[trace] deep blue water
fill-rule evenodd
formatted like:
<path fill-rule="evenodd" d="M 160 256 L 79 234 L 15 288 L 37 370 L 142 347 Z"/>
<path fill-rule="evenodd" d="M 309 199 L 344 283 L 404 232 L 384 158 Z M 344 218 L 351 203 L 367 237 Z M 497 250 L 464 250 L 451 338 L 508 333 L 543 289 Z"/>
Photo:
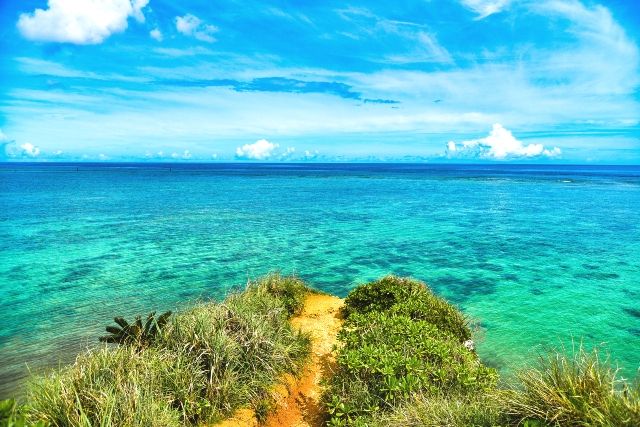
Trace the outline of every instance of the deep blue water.
<path fill-rule="evenodd" d="M 95 343 L 114 315 L 131 315 L 179 307 L 198 298 L 220 298 L 234 286 L 274 269 L 296 273 L 318 288 L 343 296 L 356 285 L 389 273 L 415 276 L 458 305 L 481 324 L 479 355 L 508 374 L 547 347 L 582 340 L 589 345 L 602 343 L 627 376 L 633 376 L 640 365 L 640 207 L 640 166 L 327 164 L 25 164 L 0 163 L 0 311 L 4 320 L 0 329 L 0 396 L 14 392 L 26 374 L 26 363 L 33 369 L 70 362 L 77 351 Z"/>

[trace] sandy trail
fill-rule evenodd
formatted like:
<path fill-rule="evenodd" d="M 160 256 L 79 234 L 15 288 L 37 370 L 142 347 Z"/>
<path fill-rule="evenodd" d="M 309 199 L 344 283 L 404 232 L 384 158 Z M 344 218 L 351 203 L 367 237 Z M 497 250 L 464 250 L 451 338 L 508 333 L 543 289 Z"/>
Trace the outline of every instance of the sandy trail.
<path fill-rule="evenodd" d="M 277 406 L 275 412 L 269 415 L 264 425 L 268 427 L 319 427 L 325 424 L 320 404 L 320 398 L 323 391 L 320 382 L 331 373 L 335 361 L 332 353 L 332 349 L 342 322 L 339 316 L 339 310 L 344 301 L 334 296 L 318 294 L 309 294 L 306 298 L 303 312 L 291 320 L 292 325 L 304 332 L 310 333 L 312 338 L 311 360 L 302 373 L 301 378 L 297 379 L 291 376 L 287 376 L 283 379 L 283 383 L 274 388 L 274 396 Z M 217 425 L 226 427 L 257 426 L 258 423 L 252 411 L 246 409 L 237 412 L 233 418 L 228 419 Z"/>

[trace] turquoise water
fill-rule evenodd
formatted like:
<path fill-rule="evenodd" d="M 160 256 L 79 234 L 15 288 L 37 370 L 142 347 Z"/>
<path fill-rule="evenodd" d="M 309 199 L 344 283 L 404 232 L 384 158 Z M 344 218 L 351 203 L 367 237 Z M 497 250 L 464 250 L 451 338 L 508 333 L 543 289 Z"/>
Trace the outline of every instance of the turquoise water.
<path fill-rule="evenodd" d="M 535 357 L 540 348 L 581 339 L 590 344 L 603 343 L 628 377 L 636 374 L 640 358 L 640 167 L 365 165 L 88 165 L 30 165 L 0 164 L 0 172 L 0 366 L 0 395 L 13 394 L 28 370 L 69 362 L 77 351 L 94 344 L 114 315 L 130 316 L 155 310 L 173 309 L 197 298 L 221 297 L 233 286 L 274 269 L 297 273 L 317 288 L 343 296 L 355 285 L 389 273 L 419 277 L 479 321 L 482 327 L 479 351 L 484 360 L 506 373 Z"/>

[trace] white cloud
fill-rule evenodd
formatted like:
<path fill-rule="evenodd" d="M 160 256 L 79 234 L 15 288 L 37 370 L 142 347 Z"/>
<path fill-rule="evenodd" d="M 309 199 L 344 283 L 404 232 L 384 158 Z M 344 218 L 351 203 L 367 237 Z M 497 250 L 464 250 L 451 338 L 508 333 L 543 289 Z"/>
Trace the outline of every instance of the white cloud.
<path fill-rule="evenodd" d="M 199 18 L 191 14 L 189 14 L 182 16 L 176 16 L 175 21 L 177 30 L 184 35 L 193 37 L 198 40 L 211 43 L 217 40 L 212 35 L 220 30 L 214 25 L 207 24 Z"/>
<path fill-rule="evenodd" d="M 151 30 L 149 34 L 151 38 L 155 39 L 157 41 L 162 41 L 163 39 L 163 35 L 161 31 L 157 28 L 156 28 L 152 30 Z"/>
<path fill-rule="evenodd" d="M 305 150 L 303 158 L 303 160 L 309 161 L 317 159 L 319 155 L 319 151 L 318 150 L 314 150 L 313 152 L 309 150 Z"/>
<path fill-rule="evenodd" d="M 295 147 L 287 147 L 285 151 L 279 156 L 284 159 L 291 157 L 294 153 L 295 153 L 296 149 Z"/>
<path fill-rule="evenodd" d="M 238 159 L 259 160 L 265 160 L 272 156 L 273 153 L 280 145 L 272 143 L 265 139 L 261 139 L 252 144 L 246 144 L 236 149 L 236 156 Z"/>
<path fill-rule="evenodd" d="M 20 145 L 23 154 L 29 157 L 37 157 L 40 153 L 40 149 L 32 144 L 30 143 L 25 143 Z"/>
<path fill-rule="evenodd" d="M 624 29 L 613 17 L 610 10 L 600 5 L 587 6 L 578 0 L 552 0 L 533 4 L 532 10 L 553 19 L 566 19 L 571 23 L 566 32 L 574 37 L 574 43 L 566 50 L 551 57 L 548 64 L 550 69 L 559 71 L 561 78 L 574 80 L 579 89 L 589 93 L 607 95 L 633 92 L 640 82 L 640 54 L 636 42 L 628 37 Z M 543 74 L 549 70 L 540 70 Z"/>
<path fill-rule="evenodd" d="M 176 159 L 188 160 L 192 158 L 192 153 L 188 150 L 184 150 L 182 154 L 176 153 L 178 152 L 174 152 L 171 154 L 171 158 Z M 163 157 L 162 152 L 158 152 L 158 157 Z"/>
<path fill-rule="evenodd" d="M 476 20 L 479 20 L 483 19 L 493 14 L 501 12 L 504 8 L 508 6 L 511 0 L 461 0 L 461 3 L 467 8 L 471 10 L 477 14 Z"/>
<path fill-rule="evenodd" d="M 22 35 L 26 38 L 31 40 L 53 42 L 65 42 L 77 44 L 99 44 L 111 34 L 124 31 L 128 24 L 127 20 L 131 16 L 140 22 L 144 22 L 144 16 L 142 10 L 147 4 L 149 0 L 48 0 L 48 9 L 37 9 L 31 13 L 25 13 L 20 15 L 17 26 Z"/>
<path fill-rule="evenodd" d="M 41 154 L 40 148 L 28 142 L 18 145 L 15 141 L 9 140 L 0 130 L 0 147 L 2 150 L 0 153 L 0 158 L 18 159 L 35 158 Z"/>
<path fill-rule="evenodd" d="M 367 55 L 363 58 L 369 61 L 398 64 L 425 63 L 452 63 L 452 58 L 449 52 L 439 42 L 428 26 L 412 22 L 395 20 L 376 15 L 367 8 L 349 7 L 335 11 L 343 20 L 350 22 L 350 31 L 340 34 L 353 39 L 368 39 L 377 38 L 382 41 L 380 50 L 376 51 L 375 55 Z M 403 48 L 398 52 L 384 54 L 384 47 L 387 43 L 386 38 L 392 37 L 401 39 Z"/>
<path fill-rule="evenodd" d="M 490 134 L 486 137 L 478 139 L 465 141 L 457 145 L 453 140 L 448 142 L 446 151 L 447 157 L 452 158 L 503 160 L 522 158 L 529 158 L 544 157 L 551 158 L 561 155 L 561 151 L 557 146 L 552 149 L 547 149 L 541 144 L 531 144 L 525 145 L 520 141 L 514 137 L 512 133 L 500 124 L 494 124 Z"/>
<path fill-rule="evenodd" d="M 434 35 L 421 31 L 419 31 L 411 36 L 416 46 L 407 53 L 387 55 L 384 59 L 387 62 L 398 64 L 404 64 L 428 62 L 448 63 L 452 62 L 452 58 L 449 52 L 439 43 Z"/>

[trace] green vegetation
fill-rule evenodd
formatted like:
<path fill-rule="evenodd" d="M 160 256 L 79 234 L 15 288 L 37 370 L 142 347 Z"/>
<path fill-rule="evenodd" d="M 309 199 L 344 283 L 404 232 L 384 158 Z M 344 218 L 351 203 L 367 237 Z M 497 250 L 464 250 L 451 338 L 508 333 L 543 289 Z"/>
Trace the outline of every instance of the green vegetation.
<path fill-rule="evenodd" d="M 43 421 L 29 422 L 26 417 L 25 414 L 26 407 L 18 405 L 14 399 L 9 399 L 0 401 L 0 427 L 47 427 L 47 423 Z"/>
<path fill-rule="evenodd" d="M 228 416 L 239 407 L 252 405 L 262 415 L 269 406 L 269 391 L 283 373 L 297 373 L 309 357 L 310 337 L 293 330 L 288 320 L 291 314 L 301 310 L 306 286 L 296 278 L 271 275 L 248 285 L 243 292 L 232 294 L 222 303 L 208 302 L 199 304 L 170 318 L 164 315 L 156 321 L 147 322 L 150 328 L 160 326 L 152 339 L 140 341 L 145 328 L 134 321 L 134 333 L 122 335 L 124 345 L 90 351 L 79 356 L 73 365 L 35 379 L 28 386 L 26 399 L 28 406 L 20 410 L 28 421 L 41 421 L 54 426 L 180 426 L 214 422 Z M 167 324 L 161 325 L 160 319 L 165 319 Z"/>
<path fill-rule="evenodd" d="M 154 311 L 148 315 L 144 325 L 140 316 L 137 316 L 134 322 L 130 324 L 123 317 L 115 317 L 114 320 L 117 326 L 107 326 L 106 331 L 110 334 L 99 338 L 100 342 L 115 343 L 123 345 L 132 345 L 139 348 L 151 345 L 155 339 L 159 336 L 161 330 L 168 321 L 172 313 L 170 310 L 160 315 L 156 320 Z"/>
<path fill-rule="evenodd" d="M 372 427 L 417 427 L 421 426 L 482 427 L 505 426 L 509 425 L 509 419 L 503 412 L 499 401 L 492 396 L 481 394 L 474 396 L 427 396 L 423 394 L 417 394 L 405 403 L 386 412 L 375 413 L 369 424 Z M 534 427 L 533 423 L 527 427 Z"/>
<path fill-rule="evenodd" d="M 540 359 L 537 367 L 523 371 L 518 376 L 518 383 L 512 391 L 503 394 L 503 405 L 506 411 L 517 420 L 536 419 L 552 425 L 573 426 L 640 426 L 640 383 L 631 385 L 618 378 L 617 371 L 611 368 L 607 360 L 602 360 L 597 349 L 588 353 L 581 345 L 570 357 L 558 351 Z"/>
<path fill-rule="evenodd" d="M 345 299 L 343 330 L 338 334 L 339 346 L 336 371 L 325 399 L 330 417 L 329 425 L 365 425 L 370 423 L 373 415 L 390 411 L 418 394 L 426 396 L 464 396 L 493 389 L 497 380 L 497 372 L 480 363 L 475 353 L 466 348 L 462 343 L 471 337 L 471 332 L 463 315 L 447 302 L 433 294 L 425 284 L 411 279 L 389 276 L 357 288 Z"/>
<path fill-rule="evenodd" d="M 587 351 L 581 346 L 570 354 L 555 352 L 540 358 L 536 367 L 521 371 L 510 385 L 498 386 L 498 373 L 482 363 L 467 342 L 473 335 L 466 318 L 458 309 L 433 293 L 424 283 L 408 278 L 388 276 L 356 288 L 345 299 L 343 328 L 339 331 L 335 370 L 323 399 L 328 425 L 385 427 L 416 426 L 518 426 L 531 427 L 554 426 L 584 427 L 589 426 L 627 427 L 640 426 L 640 383 L 627 384 L 596 350 Z M 183 426 L 208 424 L 227 417 L 240 407 L 251 406 L 262 419 L 274 408 L 269 391 L 284 373 L 298 373 L 310 354 L 310 337 L 293 330 L 288 319 L 301 312 L 309 289 L 299 278 L 273 274 L 254 282 L 221 303 L 205 302 L 172 316 L 168 311 L 157 318 L 151 312 L 144 323 L 138 316 L 132 324 L 116 317 L 117 326 L 106 327 L 110 334 L 100 340 L 120 345 L 107 346 L 80 355 L 73 365 L 33 379 L 27 389 L 26 404 L 21 406 L 12 400 L 0 402 L 0 427 L 93 426 Z"/>
<path fill-rule="evenodd" d="M 389 276 L 354 289 L 345 300 L 343 330 L 338 334 L 337 368 L 324 399 L 328 411 L 329 425 L 378 426 L 382 427 L 407 426 L 523 426 L 527 427 L 550 426 L 640 426 L 640 384 L 630 385 L 617 378 L 617 371 L 610 368 L 607 360 L 601 360 L 596 349 L 589 353 L 580 346 L 571 357 L 562 352 L 553 352 L 541 358 L 538 366 L 521 372 L 513 384 L 499 389 L 495 371 L 483 365 L 474 353 L 463 345 L 472 335 L 465 317 L 456 308 L 432 293 L 425 284 L 411 279 Z"/>

